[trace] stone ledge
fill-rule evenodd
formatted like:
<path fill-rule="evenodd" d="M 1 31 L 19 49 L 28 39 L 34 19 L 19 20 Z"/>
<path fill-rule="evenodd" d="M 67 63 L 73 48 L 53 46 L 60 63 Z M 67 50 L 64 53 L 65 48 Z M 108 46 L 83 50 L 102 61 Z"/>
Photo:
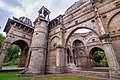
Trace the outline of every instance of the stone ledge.
<path fill-rule="evenodd" d="M 85 77 L 95 78 L 99 79 L 103 79 L 108 80 L 110 78 L 109 73 L 110 72 L 100 72 L 90 71 L 86 71 L 74 70 L 70 70 L 67 72 L 69 72 L 76 76 Z"/>

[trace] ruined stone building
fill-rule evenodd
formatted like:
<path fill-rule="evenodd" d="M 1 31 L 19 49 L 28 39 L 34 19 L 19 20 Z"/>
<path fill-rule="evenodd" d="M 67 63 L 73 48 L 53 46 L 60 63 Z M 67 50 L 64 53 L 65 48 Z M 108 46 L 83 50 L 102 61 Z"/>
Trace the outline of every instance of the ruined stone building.
<path fill-rule="evenodd" d="M 31 20 L 25 17 L 15 18 L 11 19 L 9 18 L 6 24 L 4 31 L 7 34 L 6 39 L 4 43 L 2 51 L 0 55 L 0 65 L 2 69 L 2 65 L 5 55 L 6 51 L 11 44 L 17 44 L 21 49 L 21 53 L 20 62 L 19 66 L 25 67 L 26 73 L 38 74 L 51 73 L 62 73 L 69 72 L 67 65 L 70 63 L 74 63 L 76 67 L 77 66 L 84 68 L 91 68 L 93 67 L 91 59 L 92 53 L 96 50 L 100 50 L 104 51 L 108 62 L 110 78 L 114 80 L 119 80 L 120 78 L 120 0 L 78 0 L 80 1 L 76 2 L 66 10 L 64 14 L 59 16 L 52 20 L 49 19 L 50 12 L 47 8 L 43 7 L 38 11 L 39 15 L 38 16 L 32 24 Z M 83 28 L 91 30 L 90 32 L 86 33 L 79 33 L 81 34 L 73 33 L 77 30 Z M 74 49 L 78 50 L 76 55 Z M 73 55 L 75 59 L 73 61 Z"/>

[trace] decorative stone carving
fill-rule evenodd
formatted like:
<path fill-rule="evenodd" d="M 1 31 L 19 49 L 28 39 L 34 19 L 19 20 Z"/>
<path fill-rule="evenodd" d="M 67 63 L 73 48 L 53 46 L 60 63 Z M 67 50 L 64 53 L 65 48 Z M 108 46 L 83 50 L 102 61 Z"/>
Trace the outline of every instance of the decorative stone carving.
<path fill-rule="evenodd" d="M 108 34 L 104 34 L 98 38 L 101 40 L 105 40 L 106 42 L 110 42 L 110 35 Z"/>
<path fill-rule="evenodd" d="M 116 2 L 114 4 L 118 9 L 120 6 L 120 1 Z"/>

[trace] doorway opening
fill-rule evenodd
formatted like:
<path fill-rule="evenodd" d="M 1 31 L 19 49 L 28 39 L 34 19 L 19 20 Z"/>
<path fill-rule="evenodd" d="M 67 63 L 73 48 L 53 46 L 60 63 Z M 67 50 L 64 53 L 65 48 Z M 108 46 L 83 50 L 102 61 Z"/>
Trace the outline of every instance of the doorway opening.
<path fill-rule="evenodd" d="M 91 63 L 92 67 L 108 67 L 108 63 L 106 58 L 104 50 L 100 48 L 96 47 L 94 48 L 92 48 L 90 52 Z"/>
<path fill-rule="evenodd" d="M 26 65 L 26 61 L 28 53 L 28 46 L 26 42 L 22 40 L 18 40 L 18 41 L 13 42 L 9 47 L 7 50 L 3 63 L 3 66 L 1 67 L 6 68 L 24 68 Z"/>

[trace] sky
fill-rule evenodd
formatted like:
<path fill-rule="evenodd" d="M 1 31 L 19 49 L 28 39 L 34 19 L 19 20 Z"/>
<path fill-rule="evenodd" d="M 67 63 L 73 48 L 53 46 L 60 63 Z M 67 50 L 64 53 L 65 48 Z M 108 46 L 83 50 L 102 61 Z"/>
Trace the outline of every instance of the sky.
<path fill-rule="evenodd" d="M 0 33 L 3 33 L 3 30 L 8 19 L 8 18 L 12 18 L 13 16 L 17 18 L 24 16 L 27 17 L 33 21 L 35 20 L 35 19 L 38 15 L 38 10 L 43 6 L 44 6 L 50 10 L 51 11 L 50 18 L 50 19 L 54 19 L 56 17 L 61 14 L 65 14 L 63 13 L 73 4 L 77 1 L 79 0 L 0 0 L 0 24 L 1 30 L 0 28 Z"/>

